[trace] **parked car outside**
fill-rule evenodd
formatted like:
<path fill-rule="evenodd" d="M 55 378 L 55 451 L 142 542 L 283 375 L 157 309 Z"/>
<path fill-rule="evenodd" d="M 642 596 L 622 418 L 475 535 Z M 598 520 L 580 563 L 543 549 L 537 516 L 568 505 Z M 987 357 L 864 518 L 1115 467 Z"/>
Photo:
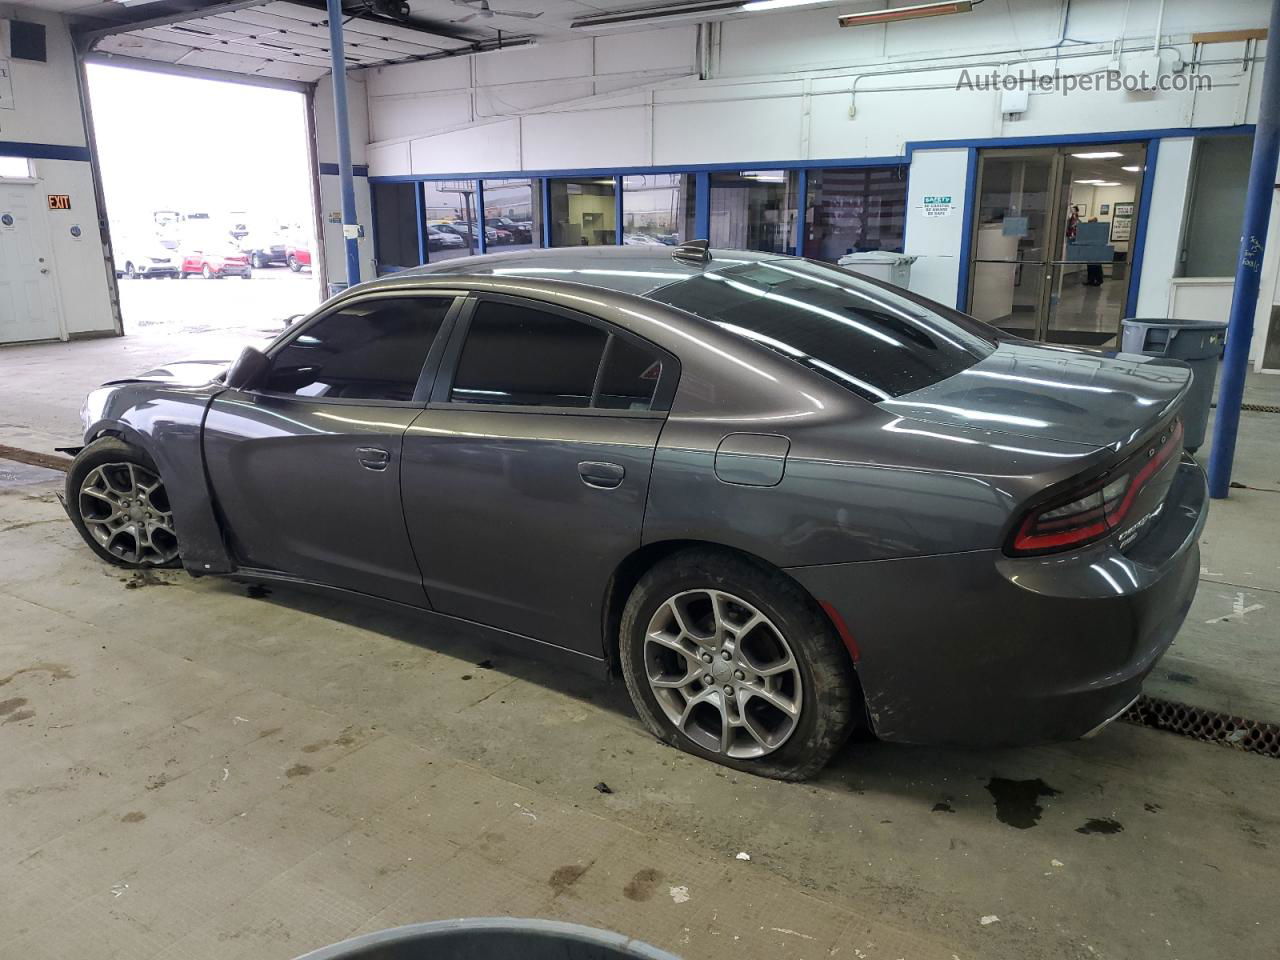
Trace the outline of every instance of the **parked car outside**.
<path fill-rule="evenodd" d="M 505 217 L 488 217 L 486 221 L 486 226 L 491 227 L 498 231 L 500 236 L 504 233 L 510 238 L 499 242 L 514 243 L 532 243 L 532 235 L 531 224 L 522 224 Z"/>
<path fill-rule="evenodd" d="M 427 244 L 428 250 L 435 250 L 458 249 L 466 246 L 468 242 L 454 232 L 441 230 L 428 225 L 427 230 Z"/>
<path fill-rule="evenodd" d="M 476 224 L 469 224 L 464 221 L 440 221 L 431 221 L 430 226 L 442 231 L 452 233 L 464 239 L 465 242 L 478 249 L 478 230 Z M 496 244 L 498 239 L 496 230 L 486 227 L 485 232 L 486 244 Z"/>
<path fill-rule="evenodd" d="M 254 269 L 264 269 L 272 265 L 285 266 L 287 262 L 288 245 L 286 240 L 278 234 L 262 234 L 251 232 L 239 239 L 238 247 L 249 259 L 250 266 Z"/>
<path fill-rule="evenodd" d="M 244 279 L 251 279 L 252 271 L 248 256 L 240 251 L 234 243 L 230 242 L 222 246 L 206 249 L 190 249 L 183 252 L 178 278 L 182 279 L 194 275 L 199 275 L 207 279 L 219 279 L 229 276 L 238 276 Z"/>
<path fill-rule="evenodd" d="M 140 278 L 173 277 L 177 275 L 181 264 L 179 254 L 167 249 L 157 240 L 125 240 L 113 245 L 116 278 Z"/>
<path fill-rule="evenodd" d="M 1192 381 L 1179 361 L 1029 343 L 903 289 L 802 258 L 686 246 L 573 248 L 449 260 L 350 288 L 283 332 L 264 352 L 248 347 L 235 364 L 175 364 L 92 392 L 84 406 L 84 441 L 66 477 L 69 516 L 99 558 L 128 567 L 177 566 L 259 582 L 307 583 L 418 610 L 442 626 L 624 681 L 640 719 L 662 741 L 743 771 L 796 780 L 817 772 L 858 727 L 888 742 L 986 746 L 1086 737 L 1125 711 L 1180 627 L 1196 590 L 1208 494 L 1202 469 L 1182 452 L 1181 411 Z"/>
<path fill-rule="evenodd" d="M 295 244 L 287 246 L 286 261 L 290 270 L 296 273 L 304 269 L 310 270 L 312 263 L 311 251 L 309 247 Z"/>

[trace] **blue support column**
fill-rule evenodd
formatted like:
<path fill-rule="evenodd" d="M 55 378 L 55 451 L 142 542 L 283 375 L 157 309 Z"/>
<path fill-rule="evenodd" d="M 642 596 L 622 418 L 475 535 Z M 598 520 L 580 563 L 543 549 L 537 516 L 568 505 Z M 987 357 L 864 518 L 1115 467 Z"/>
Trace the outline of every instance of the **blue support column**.
<path fill-rule="evenodd" d="M 796 200 L 798 213 L 794 239 L 794 254 L 799 257 L 804 256 L 805 235 L 808 195 L 807 169 L 800 169 L 797 173 L 797 183 Z"/>
<path fill-rule="evenodd" d="M 484 209 L 484 189 L 482 180 L 476 180 L 476 189 L 475 198 L 477 210 L 478 223 L 476 227 L 479 253 L 483 255 L 487 252 L 487 234 L 486 217 Z"/>
<path fill-rule="evenodd" d="M 694 237 L 689 239 L 710 239 L 710 173 L 703 171 L 694 174 L 695 190 L 695 214 Z"/>
<path fill-rule="evenodd" d="M 550 187 L 550 178 L 541 178 L 541 194 L 542 228 L 543 248 L 552 248 L 552 237 Z"/>
<path fill-rule="evenodd" d="M 1246 200 L 1245 214 L 1224 356 L 1209 467 L 1209 494 L 1217 500 L 1228 496 L 1259 288 L 1280 147 L 1280 67 L 1275 56 L 1268 56 L 1265 64 Z M 1273 45 L 1280 36 L 1280 0 L 1272 0 L 1269 39 Z"/>
<path fill-rule="evenodd" d="M 413 184 L 414 190 L 414 205 L 416 222 L 419 265 L 426 264 L 428 260 L 428 237 L 424 213 L 424 189 L 422 181 L 417 181 Z"/>
<path fill-rule="evenodd" d="M 342 0 L 327 0 L 327 4 L 336 137 L 337 143 L 343 229 L 345 238 L 348 287 L 361 282 L 360 261 L 358 239 L 347 234 L 357 228 L 358 218 L 356 207 L 349 127 L 343 30 Z"/>
<path fill-rule="evenodd" d="M 623 176 L 614 176 L 615 190 L 615 242 L 618 246 L 623 244 L 624 236 L 623 218 L 624 214 L 623 194 Z"/>

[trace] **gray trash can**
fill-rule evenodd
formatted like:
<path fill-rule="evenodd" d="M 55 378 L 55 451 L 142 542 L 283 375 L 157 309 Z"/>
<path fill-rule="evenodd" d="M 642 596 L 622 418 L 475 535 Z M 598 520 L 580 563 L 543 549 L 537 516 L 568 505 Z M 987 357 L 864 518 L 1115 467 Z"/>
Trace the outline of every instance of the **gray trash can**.
<path fill-rule="evenodd" d="M 1122 352 L 1177 359 L 1185 362 L 1193 369 L 1193 381 L 1190 393 L 1183 409 L 1184 448 L 1194 453 L 1204 441 L 1210 407 L 1212 402 L 1218 362 L 1223 348 L 1227 322 L 1168 319 L 1124 319 L 1121 346 Z"/>
<path fill-rule="evenodd" d="M 622 935 L 564 922 L 536 919 L 482 918 L 450 920 L 410 925 L 361 936 L 307 954 L 297 960 L 473 960 L 681 960 L 676 956 Z"/>
<path fill-rule="evenodd" d="M 884 251 L 871 251 L 847 254 L 838 259 L 837 264 L 854 272 L 887 282 L 903 288 L 909 288 L 911 266 L 918 258 L 913 256 Z"/>

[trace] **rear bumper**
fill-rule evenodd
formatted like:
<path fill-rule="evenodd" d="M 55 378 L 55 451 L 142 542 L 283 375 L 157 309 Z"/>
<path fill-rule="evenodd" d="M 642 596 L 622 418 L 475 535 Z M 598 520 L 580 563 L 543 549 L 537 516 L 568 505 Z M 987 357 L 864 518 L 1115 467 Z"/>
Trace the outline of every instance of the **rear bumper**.
<path fill-rule="evenodd" d="M 874 729 L 883 740 L 973 746 L 1017 745 L 1082 737 L 1121 712 L 1140 692 L 1143 680 L 1173 640 L 1190 607 L 1199 577 L 1198 538 L 1208 511 L 1204 474 L 1194 462 L 1181 464 L 1162 511 L 1145 536 L 1124 554 L 1109 542 L 1054 557 L 1008 558 L 998 550 L 889 561 L 794 568 L 788 571 L 820 601 L 836 607 L 858 645 L 858 670 Z"/>

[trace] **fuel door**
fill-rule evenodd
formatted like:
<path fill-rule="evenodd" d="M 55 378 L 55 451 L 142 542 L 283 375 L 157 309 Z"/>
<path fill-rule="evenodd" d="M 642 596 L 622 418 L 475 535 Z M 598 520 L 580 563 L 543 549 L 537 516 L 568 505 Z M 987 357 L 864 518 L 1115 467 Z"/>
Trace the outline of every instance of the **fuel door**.
<path fill-rule="evenodd" d="M 715 474 L 720 481 L 731 484 L 757 486 L 774 486 L 780 483 L 783 477 L 790 443 L 788 438 L 777 435 L 746 433 L 734 433 L 724 437 L 717 448 L 714 464 Z"/>

